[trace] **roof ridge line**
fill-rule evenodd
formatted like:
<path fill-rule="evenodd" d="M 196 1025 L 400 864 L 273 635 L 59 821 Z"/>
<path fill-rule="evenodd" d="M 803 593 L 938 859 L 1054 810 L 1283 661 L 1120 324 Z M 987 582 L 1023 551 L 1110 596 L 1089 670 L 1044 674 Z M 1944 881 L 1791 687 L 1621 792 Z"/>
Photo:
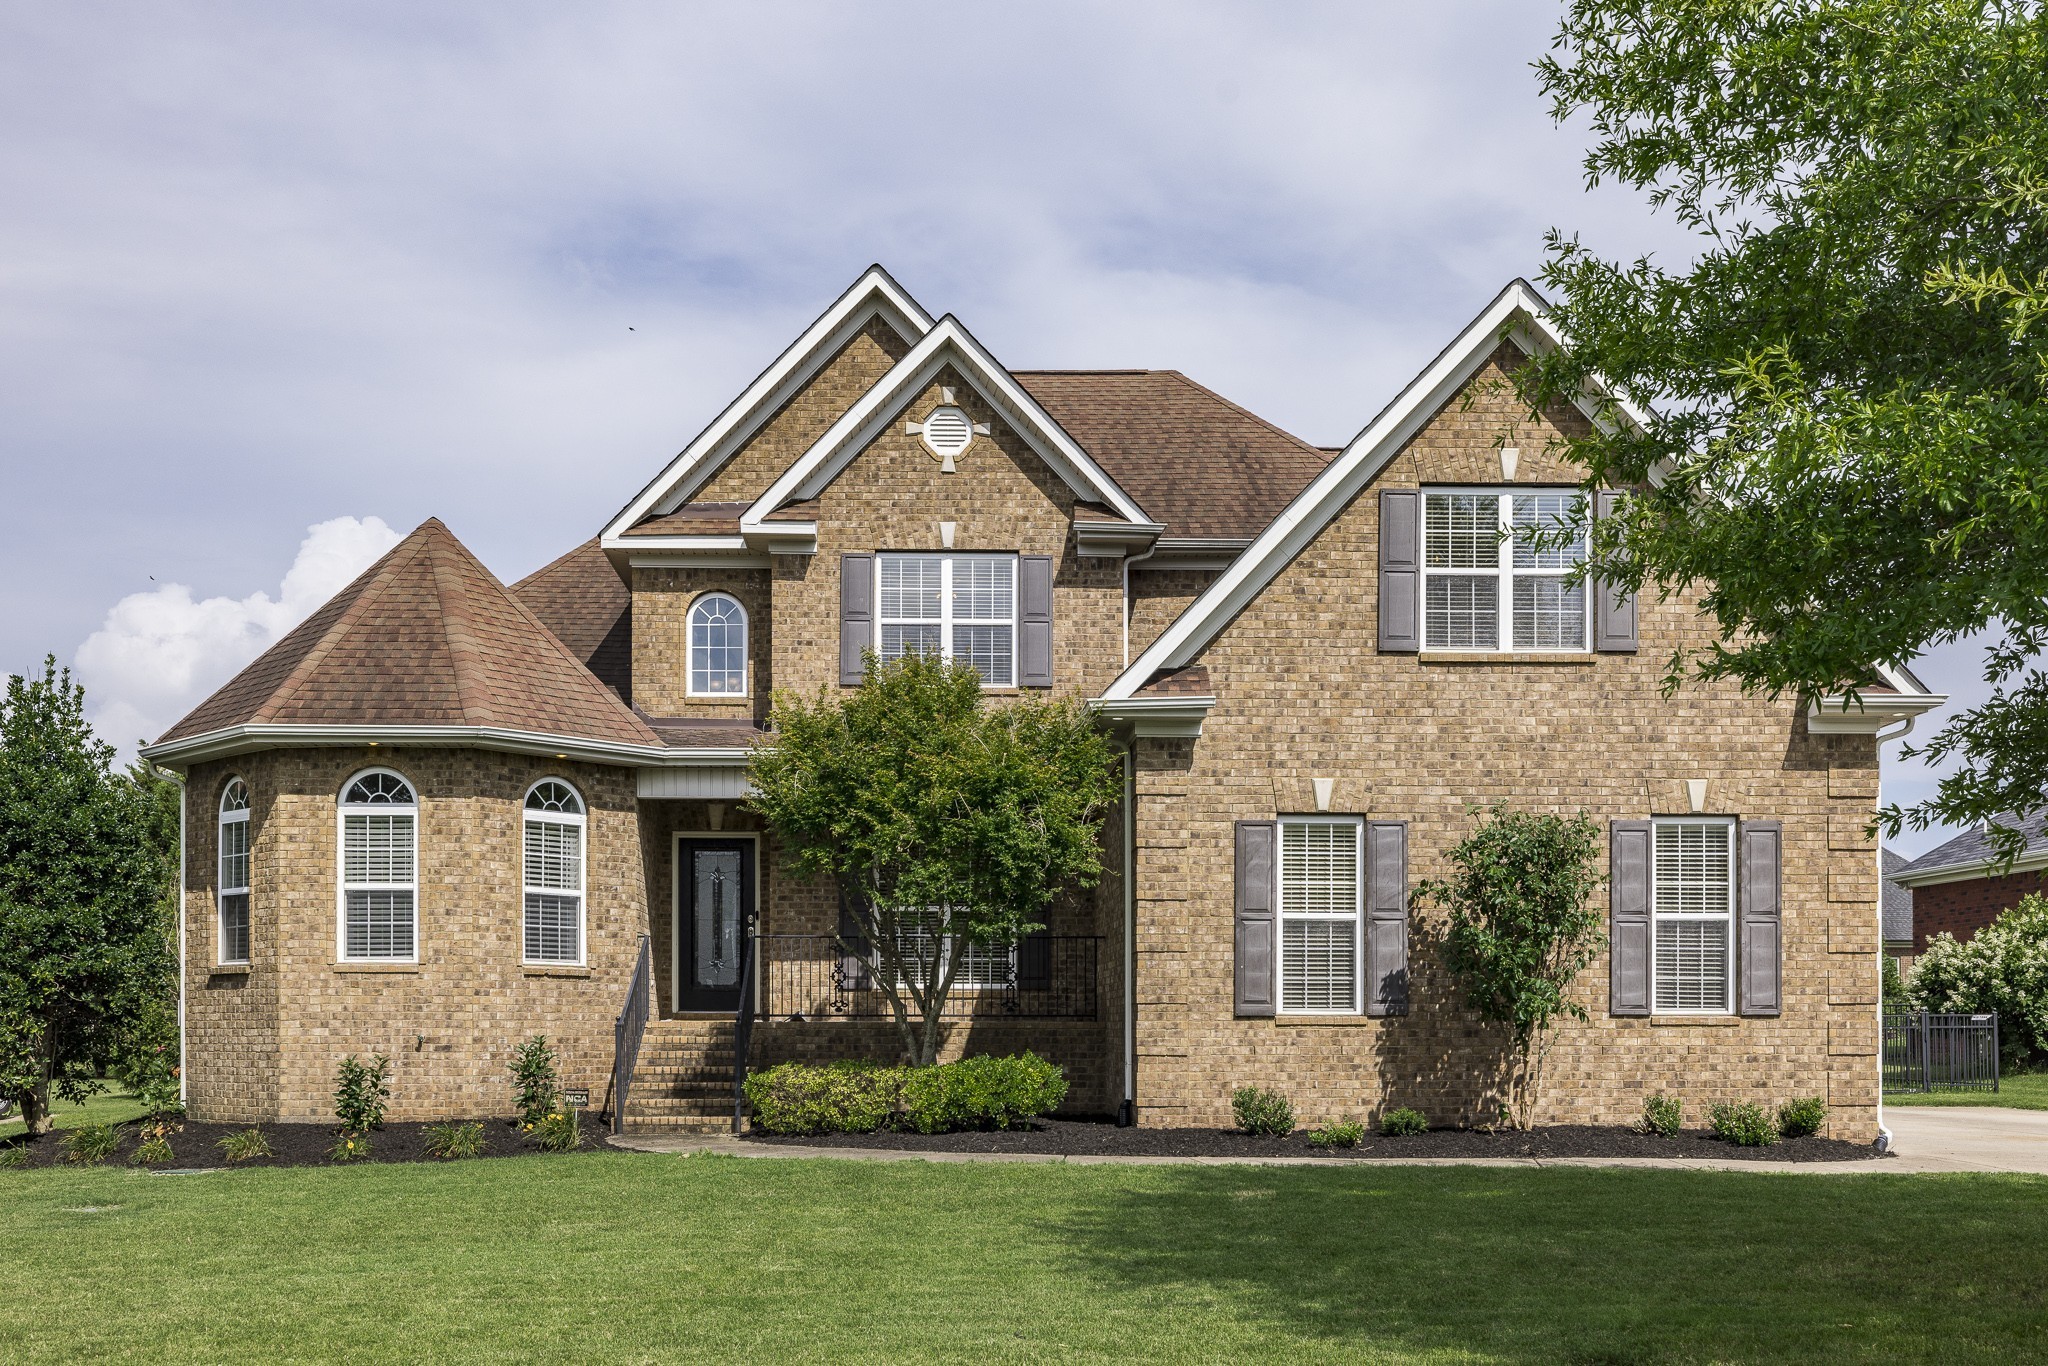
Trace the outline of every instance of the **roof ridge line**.
<path fill-rule="evenodd" d="M 1165 374 L 1233 410 L 1246 418 L 1295 444 L 1304 450 L 1320 457 L 1327 456 L 1327 452 L 1203 384 L 1194 380 L 1179 370 L 1145 372 Z"/>
<path fill-rule="evenodd" d="M 361 574 L 356 582 L 369 578 L 354 599 L 302 658 L 292 671 L 250 715 L 247 725 L 270 722 L 366 612 L 388 589 L 398 570 L 424 552 L 425 540 L 416 530 Z M 402 561 L 396 558 L 415 537 L 419 541 Z"/>
<path fill-rule="evenodd" d="M 516 595 L 520 587 L 557 568 L 577 555 L 594 543 L 601 543 L 601 537 L 592 537 L 585 541 L 577 544 L 570 549 L 506 587 Z"/>
<path fill-rule="evenodd" d="M 621 712 L 645 730 L 655 744 L 661 740 L 639 715 L 637 709 L 623 700 L 590 669 L 586 663 L 549 628 L 515 590 L 504 585 L 478 560 L 479 567 L 497 583 L 505 598 L 524 622 L 528 625 L 574 669 L 584 685 L 602 699 L 603 703 Z"/>
<path fill-rule="evenodd" d="M 447 554 L 433 555 L 429 563 L 435 589 L 438 620 L 454 671 L 457 700 L 467 724 L 490 725 L 498 723 L 489 690 L 481 677 L 482 648 L 473 627 L 473 596 L 457 566 Z M 471 554 L 469 560 L 509 597 L 509 591 Z M 448 538 L 456 548 L 462 545 L 451 533 Z"/>

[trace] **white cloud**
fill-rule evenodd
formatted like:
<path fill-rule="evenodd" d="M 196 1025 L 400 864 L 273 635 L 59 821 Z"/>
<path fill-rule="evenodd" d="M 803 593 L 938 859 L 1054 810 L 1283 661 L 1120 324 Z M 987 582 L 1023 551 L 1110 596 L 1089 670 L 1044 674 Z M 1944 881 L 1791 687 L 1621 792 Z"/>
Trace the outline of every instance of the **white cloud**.
<path fill-rule="evenodd" d="M 382 518 L 344 516 L 310 526 L 275 596 L 261 590 L 239 599 L 222 596 L 196 600 L 187 585 L 173 583 L 122 598 L 76 652 L 74 674 L 86 688 L 91 721 L 98 733 L 128 753 L 136 742 L 155 738 L 358 575 L 401 538 Z"/>

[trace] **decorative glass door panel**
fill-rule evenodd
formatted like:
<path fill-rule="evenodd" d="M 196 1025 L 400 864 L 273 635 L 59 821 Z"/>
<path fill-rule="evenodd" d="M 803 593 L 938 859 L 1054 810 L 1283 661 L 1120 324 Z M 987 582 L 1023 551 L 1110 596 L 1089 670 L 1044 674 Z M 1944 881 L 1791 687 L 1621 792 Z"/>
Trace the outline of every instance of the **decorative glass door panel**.
<path fill-rule="evenodd" d="M 684 1011 L 721 1011 L 737 1009 L 748 918 L 754 902 L 752 841 L 684 839 L 678 844 L 678 972 L 677 1009 Z"/>

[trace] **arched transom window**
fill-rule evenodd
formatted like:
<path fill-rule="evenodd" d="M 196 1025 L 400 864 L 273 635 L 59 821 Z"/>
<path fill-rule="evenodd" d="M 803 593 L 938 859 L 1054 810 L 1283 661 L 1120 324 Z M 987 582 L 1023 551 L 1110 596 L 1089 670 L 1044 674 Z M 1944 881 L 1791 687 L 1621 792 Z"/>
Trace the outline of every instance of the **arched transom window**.
<path fill-rule="evenodd" d="M 408 781 L 389 770 L 372 770 L 355 776 L 344 787 L 340 804 L 341 877 L 339 955 L 346 960 L 417 961 L 417 799 Z"/>
<path fill-rule="evenodd" d="M 238 777 L 229 780 L 221 796 L 219 818 L 218 863 L 218 923 L 217 960 L 222 964 L 247 964 L 250 954 L 250 855 L 248 791 L 245 782 Z"/>
<path fill-rule="evenodd" d="M 583 801 L 572 786 L 556 778 L 535 783 L 525 799 L 523 851 L 523 957 L 526 962 L 580 964 L 583 960 L 584 849 L 586 821 Z"/>
<path fill-rule="evenodd" d="M 747 621 L 745 612 L 734 598 L 724 594 L 708 594 L 698 599 L 691 607 L 689 618 L 689 694 L 701 696 L 741 696 L 746 694 Z"/>

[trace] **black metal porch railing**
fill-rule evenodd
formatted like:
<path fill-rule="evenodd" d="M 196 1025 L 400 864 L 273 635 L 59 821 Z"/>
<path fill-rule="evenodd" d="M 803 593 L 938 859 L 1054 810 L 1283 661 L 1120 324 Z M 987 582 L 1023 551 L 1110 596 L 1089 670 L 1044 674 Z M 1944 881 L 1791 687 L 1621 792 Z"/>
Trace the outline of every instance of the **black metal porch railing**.
<path fill-rule="evenodd" d="M 995 1019 L 1090 1020 L 1098 1018 L 1100 936 L 1029 936 L 1014 946 L 974 947 L 969 953 L 942 1008 L 941 1018 L 951 1020 Z M 760 1019 L 794 1021 L 892 1017 L 888 996 L 876 986 L 856 959 L 844 953 L 835 935 L 757 935 L 754 946 L 759 959 Z"/>
<path fill-rule="evenodd" d="M 1882 1086 L 1887 1092 L 1925 1092 L 1942 1090 L 1995 1091 L 1999 1089 L 1999 1024 L 1997 1014 L 1942 1014 L 1922 1012 L 1885 1012 L 1882 1029 Z"/>
<path fill-rule="evenodd" d="M 749 914 L 744 932 L 740 970 L 740 995 L 734 1021 L 733 1099 L 732 1132 L 737 1135 L 743 1131 L 746 1105 L 744 1088 L 746 1079 L 755 1009 L 756 964 L 759 952 L 755 918 Z"/>
<path fill-rule="evenodd" d="M 643 934 L 640 938 L 632 983 L 625 1002 L 615 1022 L 615 1047 L 612 1085 L 610 1125 L 612 1134 L 621 1133 L 629 1092 L 650 1010 L 652 987 L 650 944 L 649 937 Z"/>

